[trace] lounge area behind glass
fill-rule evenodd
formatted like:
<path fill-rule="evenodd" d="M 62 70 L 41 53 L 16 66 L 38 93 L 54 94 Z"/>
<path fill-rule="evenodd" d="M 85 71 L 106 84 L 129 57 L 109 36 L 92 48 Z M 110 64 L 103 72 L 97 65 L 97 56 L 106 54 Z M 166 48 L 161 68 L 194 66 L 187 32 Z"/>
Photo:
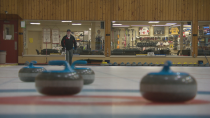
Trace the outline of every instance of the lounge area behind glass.
<path fill-rule="evenodd" d="M 210 30 L 209 25 L 210 27 L 210 21 L 201 21 L 199 22 L 198 23 L 198 30 L 199 28 L 198 32 L 199 36 L 198 34 L 198 56 L 210 56 Z"/>
<path fill-rule="evenodd" d="M 192 22 L 188 21 L 179 22 L 175 21 L 125 21 L 112 21 L 111 38 L 111 54 L 114 55 L 126 55 L 147 56 L 168 56 L 166 55 L 175 56 L 190 56 L 191 54 L 191 44 L 192 40 L 191 31 L 191 23 Z"/>
<path fill-rule="evenodd" d="M 104 46 L 105 40 L 104 42 L 105 31 L 104 27 L 101 27 L 101 22 L 103 21 L 74 21 L 42 20 L 27 20 L 26 23 L 26 27 L 24 30 L 24 55 L 65 55 L 65 50 L 62 48 L 61 43 L 62 38 L 66 35 L 67 31 L 67 29 L 70 29 L 72 34 L 75 38 L 77 46 L 77 50 L 74 50 L 74 55 L 104 55 Z"/>

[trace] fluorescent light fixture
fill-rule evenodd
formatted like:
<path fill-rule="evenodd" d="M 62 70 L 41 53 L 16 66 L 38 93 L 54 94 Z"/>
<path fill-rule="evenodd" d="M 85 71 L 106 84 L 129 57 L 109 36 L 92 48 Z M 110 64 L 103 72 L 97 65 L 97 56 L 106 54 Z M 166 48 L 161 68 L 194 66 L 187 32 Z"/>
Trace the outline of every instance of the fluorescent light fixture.
<path fill-rule="evenodd" d="M 172 25 L 175 26 L 182 26 L 180 25 Z"/>
<path fill-rule="evenodd" d="M 64 22 L 73 22 L 71 21 L 61 21 Z"/>
<path fill-rule="evenodd" d="M 91 30 L 91 28 L 88 29 Z"/>
<path fill-rule="evenodd" d="M 182 25 L 185 27 L 191 27 L 191 25 Z"/>
<path fill-rule="evenodd" d="M 123 25 L 121 24 L 112 24 L 115 25 Z"/>
<path fill-rule="evenodd" d="M 31 24 L 40 25 L 40 23 L 29 23 Z"/>
<path fill-rule="evenodd" d="M 170 25 L 151 25 L 154 26 L 172 26 Z"/>
<path fill-rule="evenodd" d="M 117 26 L 112 26 L 115 27 L 130 27 L 130 25 L 115 25 Z"/>
<path fill-rule="evenodd" d="M 178 23 L 176 23 L 166 23 L 166 25 L 174 25 Z"/>
<path fill-rule="evenodd" d="M 147 23 L 159 23 L 161 21 L 150 21 Z"/>
<path fill-rule="evenodd" d="M 112 21 L 112 23 L 115 23 L 117 21 Z"/>
<path fill-rule="evenodd" d="M 72 23 L 72 25 L 81 25 L 81 23 Z"/>
<path fill-rule="evenodd" d="M 148 25 L 130 25 L 133 26 L 150 26 Z"/>

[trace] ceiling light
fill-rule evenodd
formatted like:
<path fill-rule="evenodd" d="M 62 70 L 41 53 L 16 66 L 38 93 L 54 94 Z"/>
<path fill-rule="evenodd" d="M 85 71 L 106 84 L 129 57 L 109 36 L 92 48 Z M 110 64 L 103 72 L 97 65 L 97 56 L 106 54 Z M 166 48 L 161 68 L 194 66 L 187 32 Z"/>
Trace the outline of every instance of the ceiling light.
<path fill-rule="evenodd" d="M 115 27 L 131 27 L 128 25 L 115 25 L 117 26 L 112 26 Z"/>
<path fill-rule="evenodd" d="M 166 25 L 174 25 L 178 23 L 176 23 L 166 23 Z"/>
<path fill-rule="evenodd" d="M 169 25 L 151 25 L 154 26 L 171 26 Z"/>
<path fill-rule="evenodd" d="M 117 21 L 112 21 L 112 23 L 115 23 Z"/>
<path fill-rule="evenodd" d="M 81 23 L 72 23 L 72 25 L 81 25 Z"/>
<path fill-rule="evenodd" d="M 71 21 L 61 21 L 64 22 L 73 22 Z"/>
<path fill-rule="evenodd" d="M 147 23 L 159 23 L 161 21 L 150 21 Z"/>
<path fill-rule="evenodd" d="M 123 25 L 121 24 L 112 24 L 115 25 Z"/>
<path fill-rule="evenodd" d="M 133 26 L 150 26 L 148 25 L 130 25 Z"/>
<path fill-rule="evenodd" d="M 91 28 L 88 29 L 91 30 Z"/>
<path fill-rule="evenodd" d="M 191 27 L 191 25 L 182 25 L 185 27 Z"/>
<path fill-rule="evenodd" d="M 40 23 L 29 23 L 32 24 L 40 25 Z"/>

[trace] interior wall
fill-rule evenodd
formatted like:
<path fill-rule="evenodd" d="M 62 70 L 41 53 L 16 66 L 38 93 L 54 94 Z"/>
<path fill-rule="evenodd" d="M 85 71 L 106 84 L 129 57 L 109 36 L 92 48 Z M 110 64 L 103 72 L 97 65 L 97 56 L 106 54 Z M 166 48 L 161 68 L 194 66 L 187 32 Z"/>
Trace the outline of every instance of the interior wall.
<path fill-rule="evenodd" d="M 41 41 L 43 40 L 39 40 L 42 38 L 41 33 L 43 32 L 39 31 L 28 31 L 28 37 L 30 37 L 26 39 L 28 39 L 27 42 L 28 46 L 26 47 L 29 47 L 25 49 L 27 54 L 30 55 L 37 55 L 36 49 L 40 52 L 42 48 L 42 42 Z M 29 38 L 34 40 L 30 41 L 29 41 Z"/>
<path fill-rule="evenodd" d="M 198 61 L 202 60 L 205 65 L 207 62 L 208 61 L 204 58 L 203 57 L 193 58 L 187 57 L 189 58 L 179 57 L 175 57 L 177 58 L 171 57 L 160 57 L 156 58 L 152 57 L 138 57 L 140 58 L 134 57 L 101 57 L 78 57 L 74 56 L 72 61 L 74 61 L 84 59 L 88 59 L 101 60 L 105 61 L 106 60 L 110 60 L 111 63 L 117 62 L 119 64 L 123 62 L 125 63 L 129 62 L 130 63 L 134 63 L 132 62 L 139 63 L 139 62 L 143 63 L 147 62 L 148 64 L 151 63 L 155 64 L 156 62 L 160 64 L 161 63 L 163 63 L 168 60 L 172 61 L 174 63 L 178 63 L 180 62 L 182 64 L 186 62 L 189 64 L 190 63 L 198 63 Z M 19 56 L 18 59 L 21 60 L 17 63 L 25 63 L 27 61 L 29 62 L 36 59 L 37 63 L 47 63 L 51 60 L 65 60 L 65 57 L 63 56 L 48 56 L 46 59 L 46 56 L 24 56 L 26 57 Z M 210 58 L 207 59 L 210 60 Z"/>
<path fill-rule="evenodd" d="M 5 14 L 5 10 L 10 14 L 18 14 L 22 19 L 45 20 L 101 20 L 105 21 L 105 34 L 110 34 L 111 30 L 111 21 L 117 21 L 115 20 L 124 21 L 192 21 L 193 26 L 192 30 L 193 34 L 197 34 L 198 28 L 198 21 L 210 21 L 210 13 L 207 6 L 210 6 L 210 0 L 32 0 L 0 0 L 0 14 Z M 110 56 L 111 48 L 111 38 L 109 35 L 105 35 L 105 48 L 106 56 Z M 193 44 L 193 48 L 192 55 L 197 56 L 197 36 L 192 36 Z M 20 39 L 18 43 L 18 55 L 21 56 L 23 51 L 23 41 L 24 40 Z M 19 32 L 23 32 L 23 29 L 19 27 Z M 23 38 L 21 34 L 19 34 L 18 38 Z"/>

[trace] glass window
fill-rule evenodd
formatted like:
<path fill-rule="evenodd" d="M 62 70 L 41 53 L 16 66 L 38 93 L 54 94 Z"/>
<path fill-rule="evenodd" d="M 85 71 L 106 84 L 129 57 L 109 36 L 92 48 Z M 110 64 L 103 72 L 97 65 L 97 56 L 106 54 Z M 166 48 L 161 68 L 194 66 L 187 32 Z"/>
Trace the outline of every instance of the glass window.
<path fill-rule="evenodd" d="M 147 56 L 164 56 L 168 55 L 173 56 L 190 56 L 191 54 L 191 22 L 182 22 L 160 21 L 143 21 L 139 22 L 133 21 L 112 21 L 111 40 L 111 54 L 114 55 L 126 55 Z"/>
<path fill-rule="evenodd" d="M 3 24 L 3 39 L 6 40 L 14 40 L 14 25 L 12 24 Z"/>
<path fill-rule="evenodd" d="M 210 24 L 210 20 L 209 22 L 201 21 L 202 22 L 198 22 L 198 30 L 199 28 L 198 33 L 198 56 L 210 56 L 210 30 L 209 26 Z"/>
<path fill-rule="evenodd" d="M 71 29 L 71 35 L 74 36 L 77 47 L 77 49 L 72 52 L 76 55 L 104 55 L 104 48 L 105 30 L 103 25 L 102 21 L 52 21 L 48 20 L 48 21 L 43 20 L 39 21 L 34 21 L 28 20 L 26 22 L 24 45 L 24 55 L 64 55 L 65 53 L 65 48 L 63 48 L 61 42 L 63 38 L 67 35 L 67 29 Z"/>

